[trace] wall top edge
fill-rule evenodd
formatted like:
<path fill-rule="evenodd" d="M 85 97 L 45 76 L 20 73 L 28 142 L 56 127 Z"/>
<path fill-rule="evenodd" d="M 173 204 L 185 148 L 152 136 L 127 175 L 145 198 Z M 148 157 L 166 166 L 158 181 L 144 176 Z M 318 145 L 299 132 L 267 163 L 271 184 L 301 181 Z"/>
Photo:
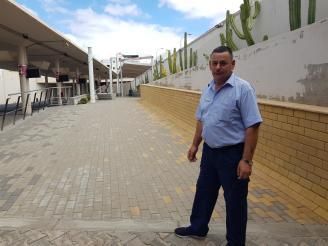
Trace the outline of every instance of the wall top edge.
<path fill-rule="evenodd" d="M 158 88 L 164 89 L 177 91 L 184 92 L 192 94 L 202 95 L 200 94 L 203 92 L 199 91 L 188 90 L 175 88 L 162 86 L 153 85 L 145 84 L 141 84 L 141 86 L 153 87 Z"/>
<path fill-rule="evenodd" d="M 326 114 L 328 115 L 328 107 L 317 106 L 313 105 L 309 105 L 296 103 L 286 102 L 277 101 L 266 99 L 257 99 L 257 100 L 260 105 L 264 105 L 280 107 L 288 109 L 292 109 L 297 110 L 311 112 L 315 113 Z M 180 89 L 170 87 L 160 86 L 145 84 L 141 84 L 141 86 L 151 87 L 169 90 L 184 92 L 192 94 L 201 95 L 201 91 L 196 91 Z"/>
<path fill-rule="evenodd" d="M 266 99 L 257 99 L 258 103 L 262 105 L 274 106 L 279 107 L 297 110 L 311 112 L 315 113 L 326 114 L 328 115 L 328 107 L 319 106 L 302 104 L 298 103 L 285 102 L 277 101 Z"/>

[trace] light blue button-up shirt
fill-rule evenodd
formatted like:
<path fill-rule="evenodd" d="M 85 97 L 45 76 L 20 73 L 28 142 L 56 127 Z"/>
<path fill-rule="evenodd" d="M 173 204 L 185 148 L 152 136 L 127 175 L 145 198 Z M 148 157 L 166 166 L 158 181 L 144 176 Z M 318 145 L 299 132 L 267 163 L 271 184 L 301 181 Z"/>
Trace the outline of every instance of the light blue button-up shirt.
<path fill-rule="evenodd" d="M 202 136 L 205 142 L 212 148 L 218 148 L 245 142 L 245 129 L 255 124 L 262 122 L 262 119 L 257 104 L 255 92 L 251 85 L 246 81 L 233 74 L 217 92 L 215 89 L 215 85 L 214 81 L 211 81 L 208 87 L 204 89 L 198 107 L 196 114 L 196 118 L 202 122 L 203 127 L 202 132 Z"/>

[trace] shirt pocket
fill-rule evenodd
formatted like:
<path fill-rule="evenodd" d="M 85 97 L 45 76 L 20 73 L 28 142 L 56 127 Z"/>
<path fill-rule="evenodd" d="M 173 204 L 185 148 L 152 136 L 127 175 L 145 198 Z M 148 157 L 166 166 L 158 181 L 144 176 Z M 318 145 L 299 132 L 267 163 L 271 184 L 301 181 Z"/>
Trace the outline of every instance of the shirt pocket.
<path fill-rule="evenodd" d="M 235 106 L 231 103 L 227 104 L 220 104 L 216 110 L 214 120 L 215 118 L 215 125 L 218 126 L 226 126 L 231 124 L 233 120 L 233 115 L 235 110 Z"/>
<path fill-rule="evenodd" d="M 207 114 L 212 103 L 212 98 L 208 97 L 207 97 L 203 99 L 200 106 L 200 110 L 202 115 L 203 115 Z"/>

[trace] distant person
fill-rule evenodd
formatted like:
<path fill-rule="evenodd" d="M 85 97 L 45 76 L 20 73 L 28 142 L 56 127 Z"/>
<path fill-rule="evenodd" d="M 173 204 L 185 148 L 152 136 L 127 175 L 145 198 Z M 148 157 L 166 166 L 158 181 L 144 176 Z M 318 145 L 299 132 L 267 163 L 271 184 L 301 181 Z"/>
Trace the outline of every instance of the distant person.
<path fill-rule="evenodd" d="M 213 50 L 210 57 L 209 64 L 213 79 L 202 94 L 196 114 L 197 124 L 192 144 L 187 155 L 189 161 L 193 162 L 197 160 L 196 155 L 200 143 L 204 140 L 200 169 L 192 211 L 190 218 L 190 226 L 175 228 L 175 234 L 180 237 L 204 238 L 207 234 L 209 229 L 208 225 L 217 200 L 220 187 L 223 186 L 226 209 L 226 238 L 229 246 L 236 246 L 245 245 L 246 238 L 248 182 L 252 171 L 252 160 L 257 143 L 259 128 L 262 119 L 258 107 L 254 90 L 248 82 L 236 76 L 233 72 L 235 62 L 231 49 L 225 46 L 220 46 Z"/>

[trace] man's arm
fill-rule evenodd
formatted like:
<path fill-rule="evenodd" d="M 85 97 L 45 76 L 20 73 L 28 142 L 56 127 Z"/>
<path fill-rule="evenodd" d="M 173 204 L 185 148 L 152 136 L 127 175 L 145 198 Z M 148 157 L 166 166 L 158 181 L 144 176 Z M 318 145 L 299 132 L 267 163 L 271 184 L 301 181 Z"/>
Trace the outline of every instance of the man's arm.
<path fill-rule="evenodd" d="M 199 120 L 197 120 L 197 123 L 195 133 L 192 144 L 188 152 L 188 154 L 187 156 L 189 161 L 193 162 L 197 160 L 196 156 L 197 150 L 198 152 L 198 147 L 202 140 L 202 122 Z"/>
<path fill-rule="evenodd" d="M 241 159 L 252 160 L 256 148 L 258 137 L 259 128 L 260 124 L 258 123 L 246 129 L 245 143 L 244 147 L 243 156 L 243 158 Z"/>
<path fill-rule="evenodd" d="M 244 179 L 248 178 L 251 174 L 252 168 L 252 166 L 248 164 L 245 160 L 252 160 L 256 148 L 260 123 L 258 123 L 246 129 L 245 143 L 244 146 L 243 156 L 239 163 L 237 171 L 237 175 L 240 179 Z"/>

